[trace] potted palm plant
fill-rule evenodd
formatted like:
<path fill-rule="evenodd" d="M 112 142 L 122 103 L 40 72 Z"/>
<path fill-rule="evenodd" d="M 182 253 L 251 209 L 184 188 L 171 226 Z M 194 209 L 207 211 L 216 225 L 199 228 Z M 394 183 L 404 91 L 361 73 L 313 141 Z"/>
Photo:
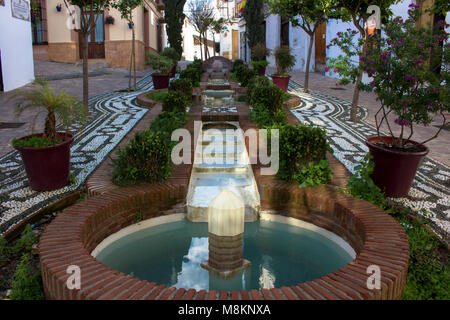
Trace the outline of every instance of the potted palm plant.
<path fill-rule="evenodd" d="M 173 61 L 165 56 L 159 54 L 153 53 L 148 53 L 149 60 L 145 63 L 149 65 L 155 70 L 152 74 L 153 83 L 155 89 L 163 89 L 168 88 L 170 77 L 170 72 L 173 66 Z"/>
<path fill-rule="evenodd" d="M 366 142 L 374 162 L 374 170 L 371 177 L 376 185 L 385 191 L 386 195 L 392 197 L 402 197 L 407 195 L 421 160 L 430 151 L 424 144 L 437 137 L 447 123 L 446 116 L 450 111 L 449 73 L 450 59 L 449 44 L 444 44 L 448 39 L 448 35 L 444 30 L 449 26 L 443 21 L 439 21 L 434 29 L 430 26 L 417 28 L 416 24 L 421 14 L 420 5 L 411 4 L 408 18 L 405 22 L 399 17 L 389 19 L 382 29 L 385 36 L 381 37 L 376 36 L 369 38 L 366 58 L 361 58 L 362 67 L 372 79 L 369 84 L 363 84 L 360 88 L 375 92 L 381 105 L 375 116 L 377 135 L 369 137 Z M 436 116 L 442 118 L 442 122 L 434 135 L 423 141 L 418 142 L 413 140 L 414 126 L 419 125 L 427 126 L 435 121 Z M 382 124 L 389 132 L 389 136 L 383 136 L 380 131 Z"/>
<path fill-rule="evenodd" d="M 175 77 L 176 69 L 180 56 L 176 50 L 174 48 L 170 47 L 166 47 L 161 53 L 161 55 L 166 57 L 170 59 L 173 63 L 173 66 L 171 70 L 170 71 L 170 76 L 171 78 Z"/>
<path fill-rule="evenodd" d="M 295 56 L 291 55 L 291 50 L 289 46 L 279 46 L 274 52 L 275 62 L 276 60 L 277 73 L 272 75 L 273 83 L 277 86 L 284 91 L 287 91 L 289 80 L 290 78 L 289 71 L 291 71 L 295 64 L 296 60 Z"/>
<path fill-rule="evenodd" d="M 23 90 L 12 95 L 11 99 L 16 99 L 16 113 L 19 117 L 25 110 L 42 109 L 47 112 L 45 123 L 44 132 L 27 136 L 17 139 L 13 139 L 12 144 L 20 153 L 24 164 L 30 186 L 33 190 L 40 191 L 46 191 L 58 189 L 67 185 L 69 180 L 70 146 L 73 140 L 73 135 L 68 131 L 68 127 L 76 122 L 83 122 L 86 115 L 82 103 L 72 96 L 62 93 L 57 95 L 44 80 L 39 79 L 35 81 L 36 88 L 29 90 Z M 66 130 L 63 132 L 58 132 L 56 128 L 57 119 Z"/>
<path fill-rule="evenodd" d="M 251 48 L 251 56 L 252 60 L 251 63 L 254 70 L 257 70 L 258 74 L 258 75 L 263 76 L 265 75 L 265 70 L 269 63 L 270 62 L 266 61 L 266 57 L 270 56 L 270 50 L 266 48 L 263 44 L 258 44 Z"/>

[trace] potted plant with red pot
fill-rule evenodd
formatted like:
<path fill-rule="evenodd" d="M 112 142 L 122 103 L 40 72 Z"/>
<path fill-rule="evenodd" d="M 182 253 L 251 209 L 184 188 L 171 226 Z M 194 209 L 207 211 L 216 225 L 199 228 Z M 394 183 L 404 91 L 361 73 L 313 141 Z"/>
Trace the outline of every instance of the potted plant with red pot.
<path fill-rule="evenodd" d="M 19 117 L 25 110 L 36 110 L 40 113 L 42 109 L 47 112 L 45 123 L 44 132 L 27 136 L 17 139 L 13 139 L 12 144 L 20 153 L 24 164 L 30 186 L 33 190 L 40 191 L 48 191 L 58 189 L 67 185 L 69 181 L 70 149 L 70 145 L 73 141 L 73 135 L 68 131 L 68 127 L 76 122 L 80 123 L 84 121 L 86 116 L 83 106 L 76 98 L 65 93 L 56 94 L 44 80 L 39 79 L 34 82 L 36 87 L 30 90 L 22 90 L 12 95 L 11 99 L 16 99 L 16 113 Z M 67 131 L 63 132 L 57 131 L 56 126 L 58 120 Z"/>
<path fill-rule="evenodd" d="M 289 46 L 279 46 L 274 52 L 275 62 L 276 60 L 277 73 L 272 75 L 273 83 L 277 86 L 284 91 L 287 91 L 288 85 L 290 78 L 289 71 L 294 67 L 296 60 L 295 56 L 291 55 L 291 50 Z"/>
<path fill-rule="evenodd" d="M 265 75 L 265 71 L 267 66 L 270 64 L 267 60 L 266 62 L 266 57 L 270 56 L 270 50 L 266 48 L 263 44 L 258 44 L 251 48 L 251 56 L 252 60 L 251 62 L 253 69 L 257 71 L 258 75 L 263 76 Z"/>
<path fill-rule="evenodd" d="M 166 47 L 161 53 L 161 55 L 166 57 L 170 59 L 173 63 L 173 67 L 172 68 L 170 71 L 170 76 L 171 78 L 175 77 L 176 72 L 176 68 L 179 60 L 180 59 L 180 55 L 178 53 L 174 48 L 170 47 Z"/>
<path fill-rule="evenodd" d="M 371 176 L 375 184 L 383 190 L 388 197 L 402 197 L 407 195 L 421 160 L 430 151 L 424 144 L 437 137 L 447 123 L 446 116 L 450 111 L 449 69 L 450 65 L 450 57 L 448 35 L 444 29 L 449 26 L 443 21 L 438 21 L 432 29 L 432 26 L 417 28 L 416 23 L 421 14 L 427 14 L 430 10 L 421 13 L 420 5 L 411 4 L 408 18 L 405 22 L 399 17 L 389 19 L 382 29 L 384 37 L 373 36 L 368 39 L 367 55 L 361 59 L 361 65 L 371 78 L 371 83 L 361 85 L 362 89 L 375 92 L 381 105 L 375 116 L 377 135 L 368 137 L 366 142 L 374 162 L 374 170 Z M 425 141 L 412 141 L 415 125 L 427 126 L 436 121 L 440 125 Z M 389 135 L 385 136 L 380 133 L 382 125 Z"/>
<path fill-rule="evenodd" d="M 149 65 L 155 70 L 152 74 L 152 76 L 154 87 L 154 89 L 163 89 L 168 88 L 170 79 L 170 72 L 173 66 L 173 61 L 166 57 L 159 54 L 153 53 L 148 53 L 148 61 L 145 63 Z"/>

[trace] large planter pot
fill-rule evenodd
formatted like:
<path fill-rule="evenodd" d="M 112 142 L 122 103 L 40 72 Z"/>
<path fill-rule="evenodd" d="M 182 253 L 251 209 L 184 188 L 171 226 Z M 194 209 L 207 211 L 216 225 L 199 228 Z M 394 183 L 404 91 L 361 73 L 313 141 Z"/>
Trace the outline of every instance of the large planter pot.
<path fill-rule="evenodd" d="M 258 74 L 259 76 L 263 76 L 265 75 L 266 67 L 264 67 L 260 66 L 259 68 L 258 66 Z"/>
<path fill-rule="evenodd" d="M 385 192 L 386 196 L 391 197 L 405 197 L 408 193 L 412 182 L 414 178 L 419 165 L 424 156 L 428 154 L 429 149 L 425 147 L 426 150 L 421 152 L 404 152 L 387 149 L 376 144 L 380 142 L 391 144 L 392 142 L 392 137 L 384 137 L 372 136 L 367 138 L 366 144 L 373 158 L 374 164 L 374 170 L 371 177 L 375 184 Z M 419 144 L 416 142 L 409 140 L 410 143 L 415 144 Z"/>
<path fill-rule="evenodd" d="M 169 84 L 170 76 L 170 74 L 152 74 L 153 83 L 154 85 L 154 89 L 163 89 L 168 88 Z"/>
<path fill-rule="evenodd" d="M 73 135 L 60 132 L 58 132 L 56 136 L 56 140 L 63 140 L 63 142 L 57 145 L 42 148 L 24 147 L 14 147 L 20 152 L 31 188 L 37 191 L 48 191 L 58 189 L 67 185 L 69 181 L 70 149 L 70 145 L 73 141 Z M 42 136 L 42 134 L 37 134 L 33 136 Z M 29 136 L 18 139 L 21 140 L 31 136 Z"/>
<path fill-rule="evenodd" d="M 273 83 L 279 87 L 281 89 L 286 92 L 288 87 L 289 79 L 290 81 L 290 75 L 286 76 L 272 75 Z"/>
<path fill-rule="evenodd" d="M 176 65 L 174 65 L 169 74 L 170 76 L 170 78 L 174 78 L 176 73 Z"/>

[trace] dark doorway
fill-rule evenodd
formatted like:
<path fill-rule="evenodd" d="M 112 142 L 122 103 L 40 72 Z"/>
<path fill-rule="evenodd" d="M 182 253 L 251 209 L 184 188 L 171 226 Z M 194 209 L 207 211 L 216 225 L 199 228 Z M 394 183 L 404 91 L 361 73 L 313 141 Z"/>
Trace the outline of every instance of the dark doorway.
<path fill-rule="evenodd" d="M 316 71 L 323 71 L 324 68 L 326 63 L 326 22 L 324 22 L 317 27 L 315 34 L 315 40 L 314 38 L 315 46 L 315 67 Z"/>
<path fill-rule="evenodd" d="M 47 27 L 46 6 L 46 2 L 41 0 L 32 1 L 31 14 L 32 38 L 33 45 L 48 44 L 47 35 Z"/>
<path fill-rule="evenodd" d="M 290 45 L 289 40 L 289 20 L 285 18 L 281 18 L 280 38 L 280 46 L 288 46 Z"/>
<path fill-rule="evenodd" d="M 1 50 L 0 53 L 0 91 L 3 92 L 4 90 L 3 82 L 2 73 L 2 67 L 1 54 Z"/>
<path fill-rule="evenodd" d="M 431 71 L 432 71 L 437 75 L 441 74 L 443 53 L 444 40 L 440 40 L 442 41 L 439 41 L 439 46 L 436 46 L 433 51 L 431 55 L 431 61 L 430 65 Z M 433 26 L 434 30 L 439 30 L 440 33 L 444 27 L 444 25 L 443 24 L 439 25 L 439 21 L 445 21 L 445 16 L 442 14 L 435 14 L 434 17 L 433 22 Z"/>
<path fill-rule="evenodd" d="M 157 51 L 160 52 L 161 52 L 163 48 L 162 47 L 162 27 L 161 23 L 158 22 L 157 27 Z"/>
<path fill-rule="evenodd" d="M 104 34 L 104 25 L 103 12 L 95 15 L 94 19 L 96 19 L 96 26 L 92 29 L 88 38 L 88 59 L 101 59 L 105 58 Z M 79 32 L 79 54 L 81 59 L 83 58 L 82 41 L 81 35 Z M 90 15 L 87 12 L 86 15 Z"/>

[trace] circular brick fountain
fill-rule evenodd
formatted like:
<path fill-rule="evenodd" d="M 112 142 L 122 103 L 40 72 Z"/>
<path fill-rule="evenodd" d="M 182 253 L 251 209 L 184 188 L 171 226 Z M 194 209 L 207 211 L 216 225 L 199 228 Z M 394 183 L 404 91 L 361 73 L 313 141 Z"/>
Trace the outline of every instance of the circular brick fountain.
<path fill-rule="evenodd" d="M 349 243 L 356 252 L 355 260 L 338 270 L 315 280 L 279 288 L 245 291 L 210 291 L 171 287 L 135 278 L 107 267 L 91 256 L 91 252 L 103 239 L 127 226 L 133 224 L 138 210 L 147 218 L 158 215 L 177 201 L 185 197 L 186 188 L 165 184 L 136 188 L 125 188 L 90 198 L 67 209 L 48 226 L 41 237 L 39 245 L 41 270 L 45 294 L 48 299 L 69 299 L 73 300 L 86 299 L 197 299 L 234 299 L 238 300 L 259 299 L 398 299 L 402 292 L 406 278 L 409 256 L 409 249 L 406 235 L 401 226 L 391 217 L 380 209 L 364 201 L 355 199 L 328 186 L 310 188 L 286 187 L 282 185 L 260 186 L 261 202 L 264 209 L 276 209 L 279 213 L 292 219 L 304 220 L 337 234 Z M 378 265 L 381 270 L 381 289 L 369 289 L 367 285 L 368 274 L 367 270 L 370 265 Z M 67 273 L 67 268 L 74 265 L 80 268 L 81 281 L 80 288 L 69 289 L 66 282 L 71 274 Z"/>

